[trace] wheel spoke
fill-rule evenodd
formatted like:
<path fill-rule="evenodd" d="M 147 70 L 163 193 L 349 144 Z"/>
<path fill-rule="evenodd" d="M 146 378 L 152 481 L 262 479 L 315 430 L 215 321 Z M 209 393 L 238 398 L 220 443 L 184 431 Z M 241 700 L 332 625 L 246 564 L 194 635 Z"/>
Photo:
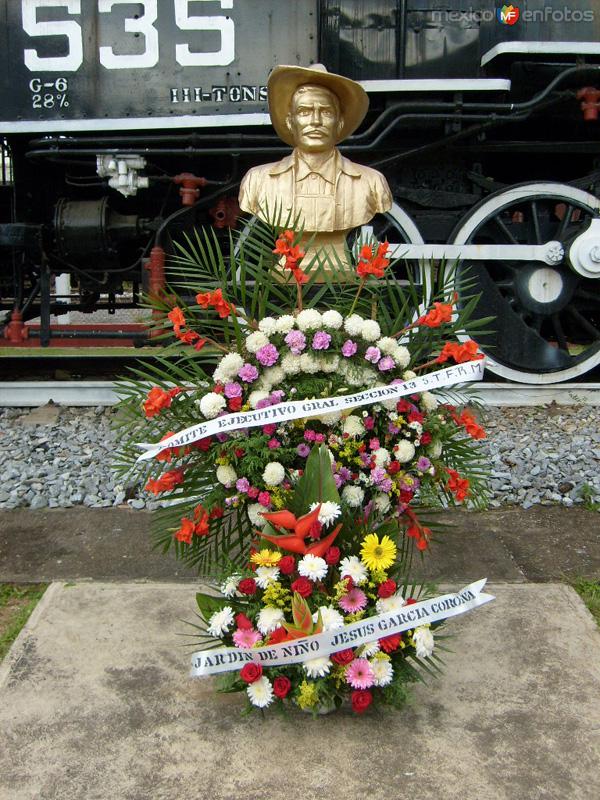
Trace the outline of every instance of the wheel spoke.
<path fill-rule="evenodd" d="M 568 344 L 564 332 L 560 319 L 559 315 L 560 314 L 556 313 L 551 316 L 553 326 L 557 339 L 560 348 L 568 352 Z"/>
<path fill-rule="evenodd" d="M 573 306 L 573 304 L 568 304 L 565 309 L 593 338 L 597 340 L 600 339 L 600 331 L 588 320 L 580 313 L 578 309 Z"/>
<path fill-rule="evenodd" d="M 536 244 L 542 244 L 541 230 L 540 229 L 538 211 L 537 204 L 534 199 L 531 203 L 532 218 L 534 227 L 535 237 Z"/>
<path fill-rule="evenodd" d="M 571 217 L 574 207 L 572 204 L 566 204 L 564 214 L 562 219 L 560 222 L 556 232 L 555 240 L 562 241 L 563 236 L 570 221 Z"/>
<path fill-rule="evenodd" d="M 519 244 L 518 240 L 514 236 L 500 217 L 501 216 L 495 216 L 493 219 L 500 229 L 504 234 L 509 241 L 516 245 Z"/>

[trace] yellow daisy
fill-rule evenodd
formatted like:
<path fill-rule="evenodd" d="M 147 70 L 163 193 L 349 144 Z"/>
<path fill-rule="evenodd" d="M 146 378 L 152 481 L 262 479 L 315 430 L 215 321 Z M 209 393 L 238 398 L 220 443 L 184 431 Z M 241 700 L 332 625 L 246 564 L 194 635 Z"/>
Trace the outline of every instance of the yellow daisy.
<path fill-rule="evenodd" d="M 371 533 L 364 538 L 361 550 L 361 555 L 363 563 L 371 570 L 384 570 L 390 567 L 395 561 L 397 549 L 396 545 L 389 536 L 384 535 L 380 541 L 377 534 Z"/>
<path fill-rule="evenodd" d="M 272 567 L 277 565 L 281 558 L 281 553 L 276 551 L 272 551 L 268 549 L 263 549 L 258 552 L 253 553 L 251 556 L 251 562 L 259 566 Z"/>

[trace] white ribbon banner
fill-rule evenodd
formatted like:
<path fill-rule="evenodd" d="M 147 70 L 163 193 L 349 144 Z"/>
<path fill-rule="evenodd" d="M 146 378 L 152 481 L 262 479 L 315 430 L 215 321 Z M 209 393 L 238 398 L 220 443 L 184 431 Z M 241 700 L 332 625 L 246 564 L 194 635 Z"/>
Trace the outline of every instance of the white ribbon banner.
<path fill-rule="evenodd" d="M 482 579 L 467 586 L 458 592 L 440 596 L 402 607 L 400 610 L 363 619 L 340 628 L 277 645 L 246 649 L 227 647 L 196 652 L 192 656 L 191 676 L 196 677 L 240 669 L 245 663 L 256 662 L 265 667 L 271 667 L 297 663 L 372 642 L 389 635 L 402 632 L 427 623 L 431 623 L 461 614 L 490 602 L 495 596 L 481 592 L 487 579 Z"/>
<path fill-rule="evenodd" d="M 323 414 L 344 411 L 348 409 L 399 398 L 412 394 L 466 382 L 481 380 L 484 372 L 484 359 L 479 359 L 447 368 L 405 381 L 362 391 L 355 394 L 305 400 L 300 400 L 285 402 L 255 410 L 227 414 L 187 428 L 157 443 L 139 443 L 135 445 L 145 451 L 138 457 L 137 462 L 153 458 L 166 448 L 185 446 L 203 438 L 244 428 L 249 428 Z"/>

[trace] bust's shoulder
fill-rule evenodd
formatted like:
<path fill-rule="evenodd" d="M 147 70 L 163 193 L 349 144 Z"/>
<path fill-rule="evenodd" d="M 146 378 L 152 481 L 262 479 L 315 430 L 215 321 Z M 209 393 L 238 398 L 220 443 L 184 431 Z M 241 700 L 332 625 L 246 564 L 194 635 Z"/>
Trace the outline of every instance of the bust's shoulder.
<path fill-rule="evenodd" d="M 378 183 L 382 182 L 387 185 L 387 181 L 382 173 L 371 167 L 354 162 L 344 158 L 343 163 L 345 168 L 350 174 L 354 173 L 358 174 L 362 177 L 366 178 L 369 182 Z"/>

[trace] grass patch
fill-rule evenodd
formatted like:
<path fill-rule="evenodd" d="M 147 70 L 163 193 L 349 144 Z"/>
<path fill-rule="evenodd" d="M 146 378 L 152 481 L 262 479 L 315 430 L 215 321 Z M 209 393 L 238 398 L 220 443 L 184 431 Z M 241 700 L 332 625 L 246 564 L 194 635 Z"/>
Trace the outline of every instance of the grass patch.
<path fill-rule="evenodd" d="M 47 588 L 48 584 L 0 584 L 0 661 L 2 660 Z"/>
<path fill-rule="evenodd" d="M 600 627 L 600 581 L 589 580 L 582 578 L 572 580 L 571 584 L 578 593 L 594 617 Z"/>

